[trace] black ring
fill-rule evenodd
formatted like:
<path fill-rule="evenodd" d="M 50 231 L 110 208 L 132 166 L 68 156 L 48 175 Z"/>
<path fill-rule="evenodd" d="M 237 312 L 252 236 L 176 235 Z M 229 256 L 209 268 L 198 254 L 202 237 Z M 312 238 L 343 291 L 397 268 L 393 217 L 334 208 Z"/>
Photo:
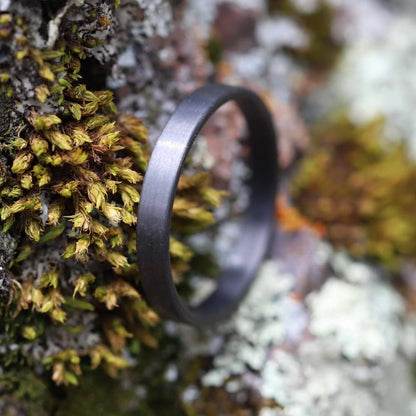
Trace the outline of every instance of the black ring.
<path fill-rule="evenodd" d="M 277 153 L 275 133 L 270 113 L 258 95 L 244 88 L 225 85 L 214 84 L 202 87 L 183 100 L 172 115 L 155 145 L 145 176 L 138 211 L 137 240 L 137 256 L 142 288 L 149 304 L 163 317 L 197 326 L 211 325 L 230 314 L 236 307 L 247 291 L 267 253 L 274 228 L 274 208 L 277 185 Z M 222 273 L 215 291 L 196 308 L 189 307 L 181 301 L 172 278 L 169 247 L 171 217 L 174 198 L 182 166 L 191 147 L 200 130 L 213 113 L 222 105 L 232 100 L 237 103 L 246 120 L 249 135 L 251 175 L 250 184 L 250 199 L 248 207 L 241 220 L 240 234 L 226 267 Z"/>

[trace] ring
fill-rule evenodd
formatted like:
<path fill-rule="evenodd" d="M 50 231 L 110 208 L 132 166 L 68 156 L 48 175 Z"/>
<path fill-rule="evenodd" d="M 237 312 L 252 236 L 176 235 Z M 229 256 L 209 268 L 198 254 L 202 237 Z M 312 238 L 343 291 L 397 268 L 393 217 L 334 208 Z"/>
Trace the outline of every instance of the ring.
<path fill-rule="evenodd" d="M 264 258 L 268 252 L 274 229 L 274 207 L 277 188 L 277 173 L 278 168 L 276 138 L 274 127 L 270 114 L 262 100 L 253 92 L 244 88 L 218 84 L 214 84 L 199 88 L 180 103 L 166 125 L 153 150 L 144 179 L 138 211 L 137 236 L 137 261 L 140 274 L 140 281 L 146 300 L 162 317 L 196 326 L 209 326 L 226 317 L 234 311 L 250 287 Z M 244 116 L 248 129 L 248 143 L 250 147 L 249 163 L 252 171 L 249 184 L 250 194 L 248 206 L 242 217 L 237 241 L 220 276 L 217 286 L 213 293 L 198 306 L 192 307 L 185 304 L 178 295 L 172 276 L 169 245 L 172 208 L 180 174 L 186 158 L 198 133 L 213 113 L 227 101 L 235 101 Z"/>

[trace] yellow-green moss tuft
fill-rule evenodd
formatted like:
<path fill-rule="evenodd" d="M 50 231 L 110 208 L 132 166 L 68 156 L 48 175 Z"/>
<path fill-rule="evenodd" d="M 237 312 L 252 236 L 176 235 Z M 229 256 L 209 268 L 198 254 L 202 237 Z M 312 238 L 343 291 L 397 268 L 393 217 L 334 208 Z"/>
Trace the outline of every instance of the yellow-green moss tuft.
<path fill-rule="evenodd" d="M 329 240 L 337 246 L 344 248 L 357 257 L 367 257 L 380 260 L 392 269 L 396 269 L 404 258 L 416 259 L 416 251 L 414 243 L 416 239 L 416 225 L 413 214 L 416 208 L 416 200 L 414 196 L 416 189 L 416 162 L 410 158 L 408 150 L 404 144 L 397 142 L 387 142 L 383 135 L 383 119 L 376 119 L 364 125 L 354 125 L 346 116 L 341 114 L 317 125 L 313 132 L 312 148 L 304 160 L 293 184 L 295 202 L 306 216 L 325 225 Z"/>
<path fill-rule="evenodd" d="M 98 43 L 92 38 L 78 39 L 75 32 L 70 39 L 59 38 L 54 49 L 36 49 L 27 37 L 27 26 L 21 17 L 3 13 L 0 22 L 0 36 L 14 45 L 16 59 L 35 68 L 34 97 L 12 129 L 0 139 L 0 227 L 18 241 L 17 256 L 9 266 L 9 275 L 14 283 L 11 287 L 12 301 L 0 309 L 0 341 L 21 346 L 18 350 L 8 355 L 3 370 L 33 367 L 50 369 L 52 379 L 57 384 L 76 385 L 84 367 L 102 367 L 112 376 L 129 364 L 124 358 L 125 350 L 133 338 L 151 347 L 157 346 L 157 341 L 148 329 L 160 321 L 143 300 L 138 288 L 139 272 L 135 263 L 137 207 L 143 178 L 149 157 L 146 128 L 143 121 L 131 115 L 118 113 L 111 91 L 92 91 L 83 82 L 81 71 L 86 49 Z M 212 209 L 220 203 L 222 193 L 209 187 L 209 175 L 197 175 L 182 179 L 173 214 L 173 225 L 177 232 L 194 232 L 214 222 Z M 172 258 L 176 277 L 186 270 L 193 255 L 192 251 L 178 240 L 172 239 Z M 1 76 L 1 91 L 15 97 L 12 80 L 7 73 Z M 103 16 L 96 16 L 101 26 L 112 24 Z M 39 350 L 36 357 L 44 355 L 42 362 L 31 353 L 35 343 Z M 62 332 L 72 342 L 56 342 Z M 14 98 L 15 108 L 21 104 Z"/>

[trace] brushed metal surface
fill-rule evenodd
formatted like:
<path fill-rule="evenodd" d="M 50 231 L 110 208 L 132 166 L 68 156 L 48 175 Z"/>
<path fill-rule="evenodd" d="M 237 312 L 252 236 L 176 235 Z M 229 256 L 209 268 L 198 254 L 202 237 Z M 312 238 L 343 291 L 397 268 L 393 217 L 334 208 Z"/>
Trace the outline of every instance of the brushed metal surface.
<path fill-rule="evenodd" d="M 274 207 L 277 188 L 278 172 L 276 137 L 272 119 L 262 100 L 253 92 L 244 88 L 218 84 L 212 84 L 200 88 L 183 100 L 172 115 L 156 143 L 145 175 L 138 212 L 137 237 L 137 258 L 140 276 L 140 282 L 147 300 L 151 306 L 163 317 L 197 326 L 213 325 L 230 314 L 237 306 L 248 290 L 267 252 L 274 229 Z M 240 224 L 239 236 L 226 265 L 219 278 L 217 288 L 208 298 L 195 308 L 191 308 L 180 299 L 172 278 L 169 243 L 172 208 L 180 173 L 188 153 L 197 135 L 210 116 L 222 105 L 229 101 L 236 101 L 246 121 L 248 127 L 252 176 L 250 182 L 250 200 Z"/>

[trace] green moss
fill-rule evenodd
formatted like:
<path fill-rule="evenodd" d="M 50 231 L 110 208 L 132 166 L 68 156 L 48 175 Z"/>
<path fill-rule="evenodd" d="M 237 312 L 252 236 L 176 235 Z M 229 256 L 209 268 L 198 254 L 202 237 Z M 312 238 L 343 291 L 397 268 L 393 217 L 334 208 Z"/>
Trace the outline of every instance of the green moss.
<path fill-rule="evenodd" d="M 222 60 L 223 54 L 223 45 L 221 41 L 217 36 L 213 35 L 207 41 L 205 45 L 205 49 L 207 56 L 208 60 L 214 64 L 214 65 L 218 65 Z"/>
<path fill-rule="evenodd" d="M 98 43 L 91 37 L 79 38 L 73 30 L 62 33 L 53 49 L 38 49 L 31 45 L 27 26 L 20 16 L 4 13 L 0 21 L 0 33 L 5 41 L 14 46 L 13 53 L 19 65 L 24 63 L 34 71 L 34 99 L 27 104 L 20 119 L 16 119 L 0 140 L 0 226 L 18 242 L 15 259 L 7 262 L 9 283 L 0 303 L 0 344 L 7 352 L 0 357 L 4 381 L 21 374 L 31 374 L 30 378 L 14 381 L 15 387 L 7 393 L 33 413 L 42 415 L 31 408 L 33 402 L 55 402 L 59 394 L 88 394 L 81 386 L 76 393 L 69 393 L 66 389 L 84 382 L 82 375 L 88 368 L 89 376 L 85 385 L 103 370 L 113 378 L 131 364 L 125 357 L 136 352 L 139 363 L 143 346 L 158 348 L 157 331 L 152 330 L 159 322 L 159 318 L 144 301 L 138 287 L 139 272 L 135 263 L 136 238 L 135 223 L 142 182 L 149 158 L 147 130 L 142 121 L 129 114 L 118 114 L 111 91 L 92 91 L 84 83 L 80 70 L 88 48 Z M 180 241 L 182 233 L 192 233 L 214 222 L 213 209 L 220 203 L 222 193 L 211 188 L 209 174 L 181 177 L 173 214 L 173 227 L 176 232 L 172 244 L 172 258 L 175 275 L 178 279 L 188 268 L 195 254 Z M 108 380 L 106 391 L 94 399 L 107 403 L 108 415 L 126 399 L 113 400 L 112 390 L 118 383 Z M 12 75 L 1 77 L 1 88 L 12 92 L 8 105 L 18 106 Z M 103 27 L 112 23 L 103 15 L 91 16 Z M 35 367 L 38 375 L 33 378 L 31 372 Z M 57 391 L 50 379 L 61 387 Z M 28 394 L 32 388 L 40 394 Z M 60 340 L 71 339 L 68 345 Z"/>
<path fill-rule="evenodd" d="M 71 416 L 75 414 L 82 416 L 87 416 L 94 414 L 105 416 L 111 416 L 115 415 L 126 416 L 137 414 L 130 410 L 131 406 L 135 403 L 135 394 L 134 389 L 127 389 L 120 385 L 119 380 L 115 380 L 100 372 L 95 373 L 87 372 L 83 377 L 79 387 L 70 389 L 66 392 L 66 397 L 59 401 L 56 416 Z"/>
<path fill-rule="evenodd" d="M 409 156 L 408 150 L 404 144 L 397 142 L 386 144 L 387 140 L 383 136 L 383 119 L 376 119 L 364 125 L 355 125 L 342 113 L 318 124 L 312 133 L 312 148 L 305 158 L 293 184 L 295 201 L 305 215 L 313 220 L 325 224 L 329 240 L 337 246 L 344 248 L 357 257 L 367 257 L 381 261 L 393 270 L 397 269 L 405 258 L 416 259 L 416 249 L 414 243 L 416 236 L 416 224 L 414 220 L 416 183 L 416 164 Z"/>
<path fill-rule="evenodd" d="M 304 65 L 309 68 L 317 70 L 328 70 L 334 65 L 342 49 L 342 44 L 332 36 L 332 26 L 334 18 L 334 9 L 324 0 L 319 0 L 317 7 L 311 12 L 301 12 L 294 4 L 291 0 L 272 0 L 269 4 L 269 9 L 271 13 L 292 18 L 306 33 L 309 37 L 309 41 L 308 45 L 301 49 L 289 48 L 286 50 Z"/>
<path fill-rule="evenodd" d="M 10 398 L 11 403 L 16 402 L 25 409 L 28 415 L 45 416 L 49 416 L 53 410 L 54 402 L 51 397 L 48 387 L 45 383 L 31 372 L 25 371 L 13 372 L 0 376 L 0 397 L 5 399 Z"/>

